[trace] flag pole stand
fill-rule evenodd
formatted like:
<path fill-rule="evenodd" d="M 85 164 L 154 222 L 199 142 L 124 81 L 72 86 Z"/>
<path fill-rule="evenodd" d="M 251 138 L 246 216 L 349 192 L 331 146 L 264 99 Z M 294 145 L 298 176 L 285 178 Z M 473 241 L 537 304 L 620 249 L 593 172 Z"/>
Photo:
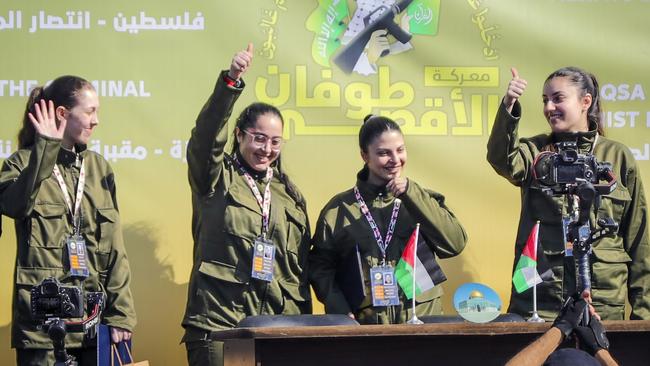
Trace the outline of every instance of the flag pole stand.
<path fill-rule="evenodd" d="M 533 313 L 531 317 L 527 320 L 528 322 L 541 323 L 545 322 L 544 318 L 539 317 L 537 310 L 537 293 L 536 289 L 537 285 L 536 283 L 533 287 Z"/>
<path fill-rule="evenodd" d="M 411 303 L 411 310 L 412 314 L 410 319 L 405 323 L 407 324 L 423 324 L 425 323 L 421 320 L 417 318 L 419 317 L 415 314 L 415 273 L 413 273 L 413 297 Z"/>
<path fill-rule="evenodd" d="M 416 285 L 415 283 L 417 267 L 417 250 L 419 231 L 420 224 L 417 222 L 416 227 L 415 248 L 413 252 L 413 263 L 412 288 L 412 316 L 407 322 L 407 324 L 424 324 L 416 315 Z"/>
<path fill-rule="evenodd" d="M 407 321 L 407 324 L 414 324 L 418 325 L 423 324 L 425 323 L 421 321 L 421 320 L 414 315 L 411 319 Z"/>

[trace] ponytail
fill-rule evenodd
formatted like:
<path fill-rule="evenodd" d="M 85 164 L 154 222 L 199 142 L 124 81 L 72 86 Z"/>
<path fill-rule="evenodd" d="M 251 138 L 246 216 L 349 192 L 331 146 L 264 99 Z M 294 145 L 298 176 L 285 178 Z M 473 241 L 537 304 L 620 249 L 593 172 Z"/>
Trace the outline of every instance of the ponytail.
<path fill-rule="evenodd" d="M 47 86 L 39 86 L 33 89 L 28 99 L 23 117 L 22 126 L 18 134 L 18 149 L 27 148 L 34 144 L 36 131 L 29 117 L 29 113 L 35 114 L 35 104 L 41 100 L 52 101 L 55 108 L 61 106 L 70 109 L 77 105 L 77 97 L 80 92 L 85 89 L 95 90 L 91 83 L 80 77 L 67 75 L 59 77 L 54 80 Z"/>
<path fill-rule="evenodd" d="M 567 77 L 580 91 L 582 97 L 589 93 L 592 97 L 592 102 L 587 112 L 587 120 L 590 126 L 595 124 L 596 126 L 598 134 L 604 136 L 605 133 L 602 120 L 602 112 L 598 80 L 594 75 L 578 67 L 565 67 L 555 71 L 548 76 L 545 83 L 556 77 Z"/>
<path fill-rule="evenodd" d="M 29 113 L 35 114 L 35 105 L 39 100 L 43 99 L 43 94 L 44 88 L 41 86 L 37 86 L 31 91 L 26 104 L 22 122 L 22 126 L 17 136 L 18 142 L 18 148 L 21 149 L 29 147 L 34 144 L 36 131 L 29 117 Z"/>

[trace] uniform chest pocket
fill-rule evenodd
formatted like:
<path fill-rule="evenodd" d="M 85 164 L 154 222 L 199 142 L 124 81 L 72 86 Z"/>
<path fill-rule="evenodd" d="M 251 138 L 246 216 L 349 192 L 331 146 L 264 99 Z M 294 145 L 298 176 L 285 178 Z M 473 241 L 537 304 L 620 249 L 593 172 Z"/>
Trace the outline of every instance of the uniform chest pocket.
<path fill-rule="evenodd" d="M 225 196 L 225 207 L 223 220 L 224 224 L 223 228 L 225 232 L 237 237 L 252 239 L 262 234 L 262 216 L 257 202 L 248 188 L 239 186 L 233 185 Z M 247 192 L 244 188 L 248 189 Z"/>
<path fill-rule="evenodd" d="M 96 217 L 97 229 L 96 235 L 98 244 L 98 251 L 101 253 L 110 253 L 115 234 L 117 236 L 119 217 L 118 211 L 111 207 L 109 208 L 98 208 Z"/>
<path fill-rule="evenodd" d="M 304 250 L 305 252 L 309 248 L 302 248 L 303 238 L 307 229 L 306 225 L 307 217 L 301 210 L 285 207 L 285 211 L 287 228 L 287 251 L 297 255 L 300 254 L 306 255 L 306 253 L 300 253 Z"/>
<path fill-rule="evenodd" d="M 61 248 L 64 244 L 68 226 L 66 214 L 67 214 L 66 208 L 63 204 L 43 203 L 35 205 L 31 217 L 31 235 L 29 245 L 35 247 L 40 247 Z"/>
<path fill-rule="evenodd" d="M 602 201 L 598 211 L 598 218 L 611 218 L 615 221 L 620 224 L 625 210 L 631 201 L 631 196 L 628 190 L 620 185 L 619 184 L 614 191 L 608 195 L 602 196 Z"/>

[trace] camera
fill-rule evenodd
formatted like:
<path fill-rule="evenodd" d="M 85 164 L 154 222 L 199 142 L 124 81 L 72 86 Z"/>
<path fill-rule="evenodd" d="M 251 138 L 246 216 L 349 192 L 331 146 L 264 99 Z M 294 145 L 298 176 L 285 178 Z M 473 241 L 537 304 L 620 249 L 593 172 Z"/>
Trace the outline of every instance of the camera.
<path fill-rule="evenodd" d="M 577 141 L 555 143 L 556 152 L 546 151 L 539 153 L 533 162 L 533 176 L 538 184 L 537 188 L 547 194 L 554 196 L 567 195 L 569 204 L 568 211 L 571 212 L 565 232 L 567 242 L 573 243 L 573 255 L 576 268 L 576 291 L 578 295 L 591 288 L 591 265 L 590 260 L 591 246 L 593 242 L 603 236 L 614 234 L 619 226 L 612 218 L 599 218 L 597 222 L 600 229 L 592 229 L 590 218 L 592 210 L 597 211 L 601 201 L 601 196 L 612 193 L 616 187 L 617 182 L 612 170 L 612 164 L 607 162 L 598 162 L 593 154 L 581 154 L 577 146 Z M 582 324 L 586 325 L 589 318 L 589 309 L 585 308 L 585 313 Z M 606 184 L 598 184 L 604 180 Z"/>
<path fill-rule="evenodd" d="M 535 178 L 540 184 L 548 187 L 555 193 L 567 193 L 567 186 L 575 185 L 582 182 L 587 182 L 595 184 L 602 180 L 611 181 L 612 163 L 604 162 L 598 162 L 593 154 L 581 154 L 578 149 L 576 142 L 570 142 L 560 142 L 555 144 L 557 152 L 543 152 L 538 155 L 534 162 L 534 174 Z"/>
<path fill-rule="evenodd" d="M 73 286 L 64 286 L 56 279 L 51 277 L 42 281 L 39 285 L 35 286 L 31 289 L 31 309 L 33 318 L 37 320 L 44 320 L 50 318 L 82 318 L 84 314 L 84 298 L 81 288 Z"/>

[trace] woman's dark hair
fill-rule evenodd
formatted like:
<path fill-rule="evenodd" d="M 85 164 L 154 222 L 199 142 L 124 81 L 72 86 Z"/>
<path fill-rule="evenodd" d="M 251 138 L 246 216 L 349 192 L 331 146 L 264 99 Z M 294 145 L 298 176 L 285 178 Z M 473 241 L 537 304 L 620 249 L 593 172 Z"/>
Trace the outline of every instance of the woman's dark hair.
<path fill-rule="evenodd" d="M 604 129 L 602 125 L 602 114 L 599 87 L 598 83 L 594 75 L 578 67 L 565 67 L 557 70 L 550 74 L 546 79 L 545 84 L 549 82 L 552 79 L 558 77 L 567 77 L 581 92 L 581 98 L 588 94 L 592 95 L 592 102 L 587 112 L 587 118 L 590 125 L 595 124 L 600 135 L 604 136 Z"/>
<path fill-rule="evenodd" d="M 367 152 L 368 146 L 384 132 L 393 130 L 403 134 L 398 124 L 392 120 L 386 117 L 369 114 L 364 118 L 364 122 L 359 132 L 359 147 L 363 152 Z"/>
<path fill-rule="evenodd" d="M 62 106 L 68 109 L 73 108 L 77 103 L 77 97 L 82 90 L 87 89 L 94 89 L 91 83 L 84 79 L 76 76 L 71 76 L 62 76 L 54 80 L 48 85 L 44 87 L 42 86 L 35 87 L 31 92 L 28 99 L 23 117 L 22 126 L 18 134 L 18 148 L 22 149 L 32 146 L 35 140 L 35 130 L 33 125 L 29 118 L 29 113 L 35 114 L 35 104 L 41 100 L 52 101 L 55 107 Z"/>
<path fill-rule="evenodd" d="M 236 121 L 236 127 L 241 131 L 251 128 L 255 126 L 259 117 L 265 114 L 269 113 L 277 116 L 284 126 L 284 120 L 279 110 L 275 107 L 266 103 L 257 102 L 249 105 L 242 111 Z M 307 215 L 306 203 L 303 196 L 282 169 L 281 155 L 280 153 L 274 163 L 279 174 L 278 178 L 283 184 L 288 195 L 295 201 L 297 206 Z M 236 135 L 237 131 L 236 128 L 233 132 L 233 144 L 231 152 L 233 156 L 238 152 L 240 145 Z"/>
<path fill-rule="evenodd" d="M 364 118 L 363 124 L 359 132 L 359 147 L 364 153 L 368 153 L 368 148 L 373 141 L 386 131 L 396 131 L 402 134 L 401 129 L 398 124 L 389 118 L 370 114 Z M 362 180 L 366 180 L 368 176 L 369 172 L 367 164 L 364 164 L 359 176 Z"/>

